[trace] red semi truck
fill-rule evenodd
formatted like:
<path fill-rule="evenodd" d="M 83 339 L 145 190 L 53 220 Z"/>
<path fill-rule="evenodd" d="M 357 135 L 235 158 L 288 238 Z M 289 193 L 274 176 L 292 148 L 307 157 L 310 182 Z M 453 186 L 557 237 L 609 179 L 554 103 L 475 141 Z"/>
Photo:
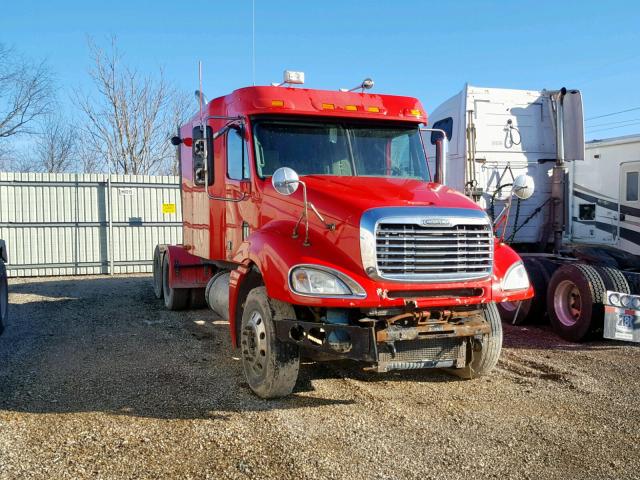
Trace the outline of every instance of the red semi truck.
<path fill-rule="evenodd" d="M 441 137 L 436 170 L 430 173 L 420 128 L 428 121 L 423 107 L 416 98 L 365 93 L 350 91 L 331 91 L 296 88 L 285 81 L 284 86 L 261 86 L 242 88 L 208 103 L 171 141 L 179 148 L 183 218 L 183 245 L 158 245 L 154 254 L 154 291 L 172 311 L 207 301 L 213 310 L 229 321 L 232 344 L 239 349 L 247 382 L 257 395 L 267 398 L 289 395 L 295 386 L 301 355 L 316 360 L 353 359 L 376 371 L 435 367 L 447 368 L 468 378 L 488 373 L 498 361 L 503 332 L 495 303 L 532 298 L 533 291 L 518 255 L 494 236 L 491 222 L 485 212 L 471 200 L 442 184 L 447 139 Z"/>

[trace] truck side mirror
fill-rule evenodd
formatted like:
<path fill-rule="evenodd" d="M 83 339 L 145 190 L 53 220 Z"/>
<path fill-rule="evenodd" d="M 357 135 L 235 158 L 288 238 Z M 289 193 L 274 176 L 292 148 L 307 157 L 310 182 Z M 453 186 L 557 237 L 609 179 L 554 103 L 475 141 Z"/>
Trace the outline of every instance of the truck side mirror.
<path fill-rule="evenodd" d="M 297 172 L 289 167 L 280 167 L 272 174 L 272 184 L 274 189 L 279 193 L 286 196 L 293 194 L 298 189 L 300 182 Z"/>
<path fill-rule="evenodd" d="M 436 183 L 446 184 L 446 165 L 448 154 L 449 146 L 449 142 L 446 135 L 442 135 L 442 137 L 436 141 L 436 168 L 435 179 Z"/>
<path fill-rule="evenodd" d="M 446 183 L 446 165 L 448 153 L 449 141 L 445 130 L 438 128 L 420 128 L 420 132 L 431 132 L 431 143 L 436 145 L 436 170 L 433 181 L 437 183 L 444 184 Z"/>
<path fill-rule="evenodd" d="M 584 160 L 585 156 L 583 107 L 581 93 L 577 90 L 570 90 L 564 95 L 562 109 L 563 107 L 562 122 L 563 133 L 562 137 L 564 144 L 564 160 Z"/>
<path fill-rule="evenodd" d="M 207 158 L 205 159 L 205 141 L 202 128 L 197 126 L 193 129 L 192 142 L 192 163 L 194 178 L 194 183 L 198 185 L 204 185 L 206 180 L 204 175 L 205 167 L 205 161 L 207 162 L 207 167 L 210 187 L 213 183 L 214 174 L 213 167 L 213 133 L 211 127 L 207 125 L 207 144 L 206 146 Z"/>

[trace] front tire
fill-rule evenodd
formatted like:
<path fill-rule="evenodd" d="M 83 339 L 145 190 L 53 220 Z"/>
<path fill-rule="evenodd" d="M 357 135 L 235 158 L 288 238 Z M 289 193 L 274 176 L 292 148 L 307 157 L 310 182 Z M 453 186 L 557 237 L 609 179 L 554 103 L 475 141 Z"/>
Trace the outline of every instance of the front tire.
<path fill-rule="evenodd" d="M 481 340 L 477 340 L 469 337 L 468 342 L 467 358 L 471 357 L 469 363 L 463 368 L 452 368 L 446 369 L 447 372 L 463 379 L 468 380 L 486 375 L 491 372 L 498 362 L 502 347 L 503 339 L 502 321 L 495 302 L 482 305 L 484 318 L 490 327 L 490 332 L 483 335 Z"/>
<path fill-rule="evenodd" d="M 247 382 L 252 390 L 260 397 L 268 399 L 287 396 L 292 392 L 298 377 L 300 356 L 298 347 L 290 343 L 282 342 L 276 338 L 274 320 L 283 319 L 295 319 L 295 312 L 291 305 L 271 299 L 267 296 L 266 288 L 262 286 L 253 289 L 248 293 L 243 312 L 240 333 L 240 343 L 243 369 Z"/>
<path fill-rule="evenodd" d="M 483 335 L 482 341 L 474 341 L 472 345 L 472 359 L 469 365 L 472 378 L 485 375 L 492 371 L 499 359 L 503 341 L 503 333 L 501 319 L 495 302 L 483 305 L 484 317 L 490 327 L 490 333 Z"/>

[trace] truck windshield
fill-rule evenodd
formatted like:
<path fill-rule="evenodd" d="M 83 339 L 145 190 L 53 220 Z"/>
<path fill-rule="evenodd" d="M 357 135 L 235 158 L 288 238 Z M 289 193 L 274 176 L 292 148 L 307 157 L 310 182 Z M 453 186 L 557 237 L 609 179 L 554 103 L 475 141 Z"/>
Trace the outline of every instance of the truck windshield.
<path fill-rule="evenodd" d="M 431 180 L 418 126 L 392 126 L 369 124 L 350 124 L 339 121 L 333 123 L 280 121 L 262 120 L 253 125 L 258 174 L 263 177 L 272 175 L 275 170 L 284 166 L 292 168 L 300 175 L 370 176 L 419 179 L 425 181 Z"/>

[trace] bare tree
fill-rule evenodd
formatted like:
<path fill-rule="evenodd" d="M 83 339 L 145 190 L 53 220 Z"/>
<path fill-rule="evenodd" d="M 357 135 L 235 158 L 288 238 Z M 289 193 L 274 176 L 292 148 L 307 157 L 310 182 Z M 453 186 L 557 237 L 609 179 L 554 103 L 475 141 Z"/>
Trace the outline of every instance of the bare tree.
<path fill-rule="evenodd" d="M 49 117 L 43 122 L 41 132 L 36 138 L 33 151 L 37 168 L 49 173 L 62 173 L 68 171 L 73 165 L 76 153 L 76 132 L 74 126 L 60 117 Z"/>
<path fill-rule="evenodd" d="M 13 164 L 12 158 L 13 152 L 8 146 L 0 144 L 0 171 L 8 171 L 12 170 Z"/>
<path fill-rule="evenodd" d="M 83 134 L 78 136 L 76 147 L 78 161 L 77 168 L 84 173 L 104 173 L 108 172 L 108 166 L 106 160 L 102 157 L 100 157 L 101 153 L 95 151 L 93 144 L 87 137 L 83 130 Z"/>
<path fill-rule="evenodd" d="M 53 96 L 51 75 L 45 61 L 37 64 L 28 61 L 20 56 L 12 49 L 0 44 L 0 139 L 23 133 L 35 133 L 29 126 L 32 122 L 50 111 Z"/>
<path fill-rule="evenodd" d="M 168 139 L 175 133 L 175 106 L 173 101 L 176 96 L 175 90 L 165 81 L 161 69 L 155 77 L 145 76 L 123 64 L 121 54 L 118 50 L 115 40 L 112 40 L 110 51 L 105 51 L 90 41 L 89 45 L 94 64 L 89 73 L 95 85 L 97 96 L 78 95 L 78 102 L 87 119 L 84 135 L 87 140 L 85 155 L 105 160 L 111 172 L 129 174 L 145 174 L 166 173 L 174 160 L 174 151 Z"/>

